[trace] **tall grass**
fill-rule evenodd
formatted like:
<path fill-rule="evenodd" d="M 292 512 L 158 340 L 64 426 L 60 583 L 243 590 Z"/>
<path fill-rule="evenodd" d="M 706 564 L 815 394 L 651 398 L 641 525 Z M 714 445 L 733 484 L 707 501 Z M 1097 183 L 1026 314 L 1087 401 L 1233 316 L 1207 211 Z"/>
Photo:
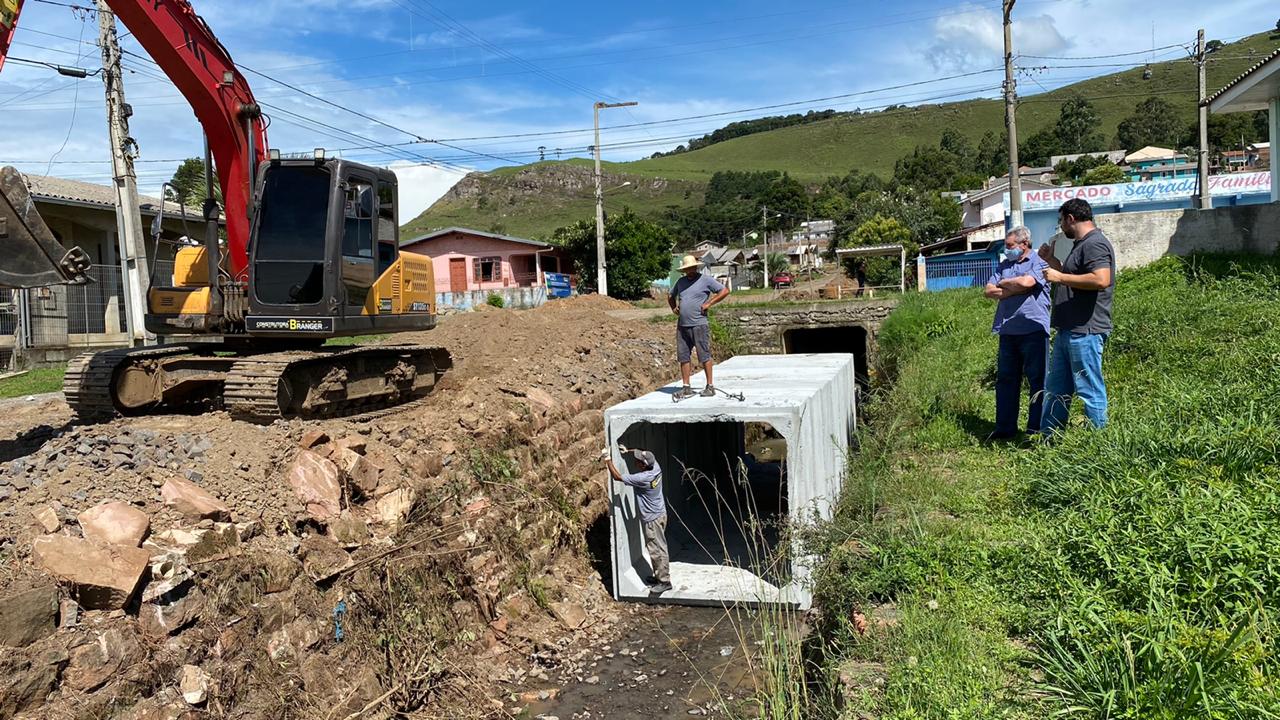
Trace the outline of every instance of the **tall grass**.
<path fill-rule="evenodd" d="M 1084 429 L 1077 407 L 1072 427 L 1055 445 L 1024 448 L 983 445 L 993 414 L 995 341 L 989 334 L 991 306 L 969 292 L 905 297 L 879 336 L 882 367 L 893 384 L 876 395 L 836 518 L 813 541 L 827 559 L 816 579 L 832 666 L 873 663 L 884 665 L 884 686 L 846 694 L 844 713 L 889 718 L 1015 717 L 1146 718 L 1263 718 L 1280 716 L 1276 623 L 1280 613 L 1280 510 L 1280 274 L 1273 259 L 1211 257 L 1167 260 L 1118 277 L 1115 327 L 1103 363 L 1112 402 L 1110 426 L 1101 432 Z M 898 622 L 866 631 L 855 620 L 889 603 L 898 609 Z"/>

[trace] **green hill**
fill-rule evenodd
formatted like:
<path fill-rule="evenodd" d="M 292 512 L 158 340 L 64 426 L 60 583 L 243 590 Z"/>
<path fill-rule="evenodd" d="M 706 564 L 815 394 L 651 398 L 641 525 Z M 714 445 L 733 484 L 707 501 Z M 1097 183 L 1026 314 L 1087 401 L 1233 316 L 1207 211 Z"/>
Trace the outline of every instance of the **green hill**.
<path fill-rule="evenodd" d="M 842 114 L 829 120 L 773 130 L 724 141 L 690 152 L 623 163 L 607 163 L 606 189 L 633 183 L 607 193 L 607 204 L 614 207 L 629 206 L 643 215 L 653 216 L 669 205 L 688 206 L 700 203 L 704 185 L 715 172 L 725 170 L 780 170 L 810 184 L 857 169 L 889 177 L 896 161 L 919 145 L 936 143 L 944 129 L 955 128 L 976 143 L 987 131 L 1003 132 L 1003 103 L 995 100 L 973 100 L 857 114 Z M 558 226 L 593 215 L 590 163 L 583 159 L 473 173 L 405 228 L 406 234 L 452 225 L 492 228 L 527 236 L 545 236 Z M 1101 131 L 1111 141 L 1118 125 L 1144 99 L 1155 94 L 1172 104 L 1185 124 L 1195 121 L 1195 65 L 1185 59 L 1152 64 L 1152 78 L 1144 79 L 1141 67 L 1083 81 L 1051 92 L 1023 97 L 1018 110 L 1019 136 L 1025 138 L 1054 124 L 1062 101 L 1076 92 L 1090 99 L 1102 119 Z M 1225 45 L 1210 57 L 1207 82 L 1212 93 L 1280 45 L 1280 34 L 1262 33 Z M 1024 92 L 1035 83 L 1023 77 L 1019 84 Z"/>

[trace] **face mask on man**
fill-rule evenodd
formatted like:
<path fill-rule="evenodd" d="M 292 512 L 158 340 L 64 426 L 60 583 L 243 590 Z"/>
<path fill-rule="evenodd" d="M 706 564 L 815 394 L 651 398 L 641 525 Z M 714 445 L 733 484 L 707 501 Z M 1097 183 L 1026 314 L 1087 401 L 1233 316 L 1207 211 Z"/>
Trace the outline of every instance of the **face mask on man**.
<path fill-rule="evenodd" d="M 1013 261 L 1020 259 L 1023 254 L 1023 249 L 1020 247 L 1015 247 L 1013 248 L 1006 248 L 1004 252 L 1006 259 Z"/>

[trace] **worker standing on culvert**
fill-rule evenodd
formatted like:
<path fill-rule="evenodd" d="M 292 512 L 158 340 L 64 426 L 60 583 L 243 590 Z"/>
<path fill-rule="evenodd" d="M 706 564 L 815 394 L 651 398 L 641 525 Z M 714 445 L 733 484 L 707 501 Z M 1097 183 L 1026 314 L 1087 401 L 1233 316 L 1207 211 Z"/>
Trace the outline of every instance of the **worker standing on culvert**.
<path fill-rule="evenodd" d="M 673 284 L 668 300 L 671 310 L 679 316 L 677 331 L 677 355 L 680 366 L 683 384 L 674 398 L 681 400 L 695 396 L 691 387 L 692 351 L 696 345 L 698 358 L 704 369 L 706 384 L 700 394 L 704 397 L 714 397 L 716 393 L 713 383 L 713 364 L 711 354 L 709 320 L 707 315 L 709 308 L 725 299 L 730 291 L 713 277 L 700 273 L 701 264 L 693 255 L 685 255 L 679 269 L 685 274 Z"/>
<path fill-rule="evenodd" d="M 672 590 L 667 542 L 665 534 L 667 522 L 666 506 L 662 486 L 662 470 L 653 453 L 646 450 L 627 450 L 622 450 L 634 458 L 639 468 L 636 473 L 622 474 L 610 458 L 606 460 L 607 467 L 614 481 L 626 484 L 634 489 L 641 521 L 645 546 L 650 556 L 654 576 L 645 581 L 651 593 L 660 594 Z"/>

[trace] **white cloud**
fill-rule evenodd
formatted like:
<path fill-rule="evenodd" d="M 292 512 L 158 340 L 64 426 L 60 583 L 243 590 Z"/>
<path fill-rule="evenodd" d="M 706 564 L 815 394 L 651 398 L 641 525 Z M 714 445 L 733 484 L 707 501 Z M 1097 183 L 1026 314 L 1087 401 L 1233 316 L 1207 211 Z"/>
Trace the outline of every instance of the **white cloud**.
<path fill-rule="evenodd" d="M 1003 22 L 1001 13 L 995 9 L 966 5 L 964 11 L 937 18 L 933 24 L 933 40 L 926 51 L 929 60 L 935 69 L 973 69 L 1001 64 L 1003 54 Z M 1035 15 L 1015 14 L 1013 25 L 1014 44 L 1019 54 L 1050 55 L 1066 50 L 1071 44 L 1057 29 L 1054 18 L 1047 14 Z"/>
<path fill-rule="evenodd" d="M 458 180 L 465 176 L 465 172 L 450 170 L 404 162 L 396 162 L 388 166 L 396 173 L 398 181 L 400 222 L 405 223 L 413 219 L 446 193 Z"/>

